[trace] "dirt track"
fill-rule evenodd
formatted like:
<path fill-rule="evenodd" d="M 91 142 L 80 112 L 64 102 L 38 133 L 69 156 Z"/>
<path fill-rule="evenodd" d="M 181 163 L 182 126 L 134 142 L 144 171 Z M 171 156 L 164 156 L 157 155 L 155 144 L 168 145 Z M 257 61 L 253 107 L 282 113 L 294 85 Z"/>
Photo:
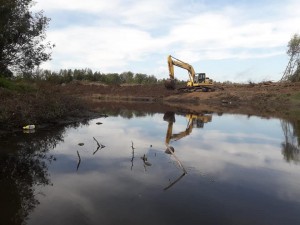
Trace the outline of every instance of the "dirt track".
<path fill-rule="evenodd" d="M 161 101 L 174 102 L 178 101 L 191 102 L 222 103 L 228 103 L 237 105 L 244 104 L 254 104 L 264 102 L 272 102 L 272 104 L 283 103 L 289 97 L 300 93 L 300 83 L 271 83 L 228 85 L 216 85 L 220 88 L 213 92 L 201 92 L 184 93 L 173 90 L 168 90 L 162 84 L 156 85 L 118 85 L 113 86 L 101 85 L 94 83 L 77 82 L 75 83 L 71 83 L 63 86 L 64 92 L 69 94 L 76 95 L 83 97 L 89 97 L 101 99 L 137 100 L 141 99 L 143 101 Z"/>

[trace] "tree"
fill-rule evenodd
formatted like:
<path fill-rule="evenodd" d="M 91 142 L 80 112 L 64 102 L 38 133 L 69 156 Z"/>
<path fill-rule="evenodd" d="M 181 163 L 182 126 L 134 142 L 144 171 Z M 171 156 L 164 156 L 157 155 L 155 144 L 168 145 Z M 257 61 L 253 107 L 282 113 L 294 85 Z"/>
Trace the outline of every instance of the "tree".
<path fill-rule="evenodd" d="M 122 83 L 132 83 L 133 81 L 134 74 L 130 71 L 126 72 L 124 72 L 120 74 L 120 78 Z"/>
<path fill-rule="evenodd" d="M 50 50 L 55 46 L 49 42 L 45 42 L 46 35 L 45 32 L 48 26 L 50 19 L 44 16 L 42 11 L 33 14 L 29 9 L 33 5 L 33 0 L 0 0 L 0 74 L 7 76 L 12 76 L 12 71 L 31 72 L 34 67 L 39 65 L 43 62 L 49 60 L 51 56 Z"/>
<path fill-rule="evenodd" d="M 139 84 L 143 84 L 147 78 L 147 75 L 146 74 L 138 73 L 136 75 L 135 73 L 134 79 L 135 83 Z"/>
<path fill-rule="evenodd" d="M 290 59 L 285 71 L 281 80 L 300 81 L 300 67 L 299 69 L 300 63 L 300 37 L 298 34 L 294 34 L 290 41 L 289 42 L 287 47 L 288 47 L 287 53 L 290 58 Z"/>
<path fill-rule="evenodd" d="M 121 84 L 121 79 L 118 73 L 108 73 L 110 74 L 106 74 L 105 79 L 105 83 L 108 84 L 112 84 L 117 85 Z"/>
<path fill-rule="evenodd" d="M 285 140 L 281 145 L 282 147 L 282 153 L 284 157 L 284 159 L 288 162 L 293 162 L 299 165 L 300 161 L 300 137 L 299 139 L 300 129 L 300 124 L 298 121 L 292 120 L 289 121 L 285 120 L 281 120 L 281 126 L 284 134 Z"/>

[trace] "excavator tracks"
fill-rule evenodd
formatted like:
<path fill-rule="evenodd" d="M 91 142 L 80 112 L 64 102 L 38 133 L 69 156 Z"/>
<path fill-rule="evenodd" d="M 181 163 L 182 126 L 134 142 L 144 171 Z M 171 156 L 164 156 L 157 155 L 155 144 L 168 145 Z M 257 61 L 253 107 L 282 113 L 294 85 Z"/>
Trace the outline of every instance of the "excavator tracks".
<path fill-rule="evenodd" d="M 212 92 L 216 90 L 215 87 L 209 86 L 195 86 L 197 87 L 193 86 L 195 87 L 186 87 L 178 88 L 177 91 L 181 93 L 184 92 L 188 93 L 189 92 Z"/>

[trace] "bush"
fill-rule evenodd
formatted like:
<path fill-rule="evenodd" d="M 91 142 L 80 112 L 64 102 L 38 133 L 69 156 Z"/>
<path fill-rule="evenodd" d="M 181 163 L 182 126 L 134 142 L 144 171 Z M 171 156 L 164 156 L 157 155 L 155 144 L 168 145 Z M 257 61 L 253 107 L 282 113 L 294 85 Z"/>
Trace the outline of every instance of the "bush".
<path fill-rule="evenodd" d="M 12 80 L 4 78 L 5 77 L 0 77 L 0 88 L 1 88 L 13 91 L 22 92 L 30 92 L 35 90 L 35 87 L 31 84 L 27 83 L 24 81 L 23 80 L 17 81 Z"/>

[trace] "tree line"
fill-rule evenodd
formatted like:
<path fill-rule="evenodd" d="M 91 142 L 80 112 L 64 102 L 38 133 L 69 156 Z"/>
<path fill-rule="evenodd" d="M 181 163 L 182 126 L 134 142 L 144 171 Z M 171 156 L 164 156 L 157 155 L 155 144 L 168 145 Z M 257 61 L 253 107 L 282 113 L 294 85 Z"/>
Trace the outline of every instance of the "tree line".
<path fill-rule="evenodd" d="M 59 84 L 64 83 L 68 83 L 74 81 L 85 81 L 100 82 L 106 84 L 113 84 L 118 85 L 126 83 L 127 84 L 157 84 L 163 81 L 157 79 L 154 75 L 149 75 L 141 73 L 134 73 L 130 71 L 121 73 L 102 73 L 98 71 L 93 72 L 92 69 L 87 68 L 85 69 L 62 69 L 57 72 L 49 70 L 37 70 L 29 75 L 28 75 L 27 79 L 41 80 Z"/>

